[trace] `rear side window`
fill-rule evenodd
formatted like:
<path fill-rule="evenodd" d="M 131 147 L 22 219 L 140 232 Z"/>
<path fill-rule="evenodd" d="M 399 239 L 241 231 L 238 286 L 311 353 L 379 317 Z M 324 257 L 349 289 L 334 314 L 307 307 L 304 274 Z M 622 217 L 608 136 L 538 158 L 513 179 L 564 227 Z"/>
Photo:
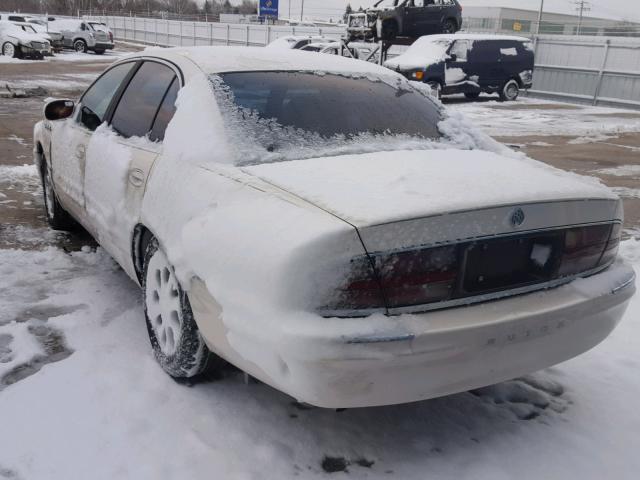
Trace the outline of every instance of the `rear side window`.
<path fill-rule="evenodd" d="M 116 108 L 111 122 L 114 130 L 126 138 L 134 136 L 142 137 L 148 134 L 152 129 L 156 116 L 175 77 L 175 73 L 167 66 L 154 62 L 145 62 L 136 73 L 122 96 Z"/>
<path fill-rule="evenodd" d="M 177 77 L 174 77 L 174 79 L 166 94 L 161 106 L 156 116 L 149 138 L 153 141 L 163 141 L 166 129 L 176 110 L 175 104 L 177 99 L 178 92 L 180 88 L 179 82 Z"/>
<path fill-rule="evenodd" d="M 81 100 L 81 114 L 79 120 L 84 126 L 93 131 L 104 121 L 107 110 L 116 92 L 135 64 L 132 62 L 119 65 L 108 71 L 103 75 L 86 91 Z"/>
<path fill-rule="evenodd" d="M 470 61 L 479 62 L 485 63 L 490 62 L 497 62 L 500 58 L 501 55 L 500 50 L 500 42 L 489 40 L 483 40 L 481 41 L 475 41 L 472 49 L 468 55 Z"/>

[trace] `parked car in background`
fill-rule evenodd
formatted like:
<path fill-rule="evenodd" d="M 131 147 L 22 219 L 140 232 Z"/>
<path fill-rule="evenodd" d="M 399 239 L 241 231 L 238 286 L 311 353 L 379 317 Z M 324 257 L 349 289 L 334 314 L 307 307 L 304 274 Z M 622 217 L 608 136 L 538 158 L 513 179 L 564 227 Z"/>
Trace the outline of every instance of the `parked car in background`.
<path fill-rule="evenodd" d="M 31 24 L 0 20 L 0 48 L 3 55 L 16 58 L 30 58 L 41 59 L 48 55 L 52 54 L 51 44 L 48 35 L 37 33 Z"/>
<path fill-rule="evenodd" d="M 512 101 L 517 99 L 520 89 L 532 88 L 534 65 L 534 53 L 531 41 L 525 37 L 473 34 L 456 34 L 427 36 L 420 38 L 402 54 L 385 62 L 385 66 L 402 74 L 409 79 L 429 84 L 436 95 L 464 94 L 471 99 L 475 99 L 482 93 L 498 93 L 502 100 Z"/>
<path fill-rule="evenodd" d="M 346 57 L 350 57 L 355 59 L 366 60 L 368 59 L 373 49 L 372 44 L 364 42 L 351 42 L 347 45 L 336 41 L 332 41 L 328 42 L 324 42 L 310 43 L 299 49 L 302 51 L 308 51 L 326 54 L 339 55 L 341 54 Z"/>
<path fill-rule="evenodd" d="M 103 54 L 106 50 L 114 49 L 114 43 L 108 32 L 101 29 L 96 31 L 87 20 L 67 19 L 62 19 L 51 17 L 49 19 L 49 26 L 62 33 L 64 47 L 72 49 L 79 53 L 88 53 L 90 50 L 97 54 Z"/>
<path fill-rule="evenodd" d="M 53 228 L 64 229 L 79 221 L 142 288 L 144 315 L 152 349 L 161 367 L 172 377 L 193 377 L 218 364 L 221 357 L 260 380 L 304 402 L 327 408 L 372 406 L 416 401 L 489 385 L 557 364 L 591 349 L 609 335 L 621 319 L 635 290 L 633 268 L 617 257 L 623 222 L 622 202 L 616 194 L 599 183 L 514 154 L 458 117 L 449 116 L 424 88 L 379 65 L 340 57 L 252 47 L 195 47 L 145 50 L 114 63 L 89 87 L 78 102 L 61 99 L 46 103 L 43 119 L 34 128 L 34 160 L 43 182 L 46 217 Z"/>
<path fill-rule="evenodd" d="M 384 40 L 393 41 L 398 37 L 417 38 L 425 35 L 457 32 L 462 27 L 462 8 L 457 0 L 380 0 L 370 9 L 349 15 L 347 25 L 347 32 L 349 40 L 364 39 Z"/>
<path fill-rule="evenodd" d="M 98 31 L 102 31 L 106 33 L 109 37 L 110 41 L 113 42 L 114 40 L 114 36 L 113 32 L 105 23 L 89 20 L 88 19 L 88 23 L 94 30 Z"/>
<path fill-rule="evenodd" d="M 284 36 L 277 39 L 266 45 L 266 48 L 279 49 L 299 49 L 311 43 L 328 43 L 333 41 L 322 36 L 302 35 L 295 36 L 291 35 L 292 36 Z"/>
<path fill-rule="evenodd" d="M 59 32 L 52 28 L 49 28 L 47 21 L 38 18 L 28 17 L 26 20 L 28 24 L 32 26 L 36 31 L 38 33 L 48 36 L 52 47 L 53 51 L 58 52 L 62 51 L 63 47 L 63 36 L 61 32 Z"/>

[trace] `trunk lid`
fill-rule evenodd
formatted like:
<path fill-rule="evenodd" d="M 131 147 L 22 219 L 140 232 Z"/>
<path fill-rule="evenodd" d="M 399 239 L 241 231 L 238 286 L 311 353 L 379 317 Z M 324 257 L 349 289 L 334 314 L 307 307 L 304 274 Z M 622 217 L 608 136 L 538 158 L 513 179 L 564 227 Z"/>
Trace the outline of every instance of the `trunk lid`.
<path fill-rule="evenodd" d="M 364 245 L 370 253 L 474 238 L 622 219 L 621 205 L 616 194 L 593 179 L 556 169 L 536 161 L 502 156 L 490 152 L 448 149 L 444 150 L 400 151 L 309 159 L 243 167 L 244 171 L 293 194 L 350 223 L 360 231 Z"/>

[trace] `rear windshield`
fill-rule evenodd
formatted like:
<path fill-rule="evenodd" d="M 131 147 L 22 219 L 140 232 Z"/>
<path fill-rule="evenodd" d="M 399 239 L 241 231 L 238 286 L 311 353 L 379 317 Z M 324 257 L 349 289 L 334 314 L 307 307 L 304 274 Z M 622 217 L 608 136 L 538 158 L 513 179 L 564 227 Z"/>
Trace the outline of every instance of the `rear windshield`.
<path fill-rule="evenodd" d="M 441 116 L 439 108 L 429 95 L 414 88 L 403 79 L 353 76 L 307 72 L 243 72 L 222 74 L 212 77 L 215 92 L 224 114 L 233 117 L 227 124 L 244 131 L 242 137 L 246 145 L 248 137 L 273 156 L 279 153 L 289 158 L 302 158 L 308 156 L 307 148 L 311 148 L 320 155 L 322 150 L 353 141 L 374 140 L 390 141 L 394 138 L 432 140 L 440 138 L 438 127 Z M 252 154 L 254 161 L 261 162 Z"/>
<path fill-rule="evenodd" d="M 411 88 L 397 88 L 386 83 L 365 78 L 351 78 L 343 76 L 296 72 L 248 72 L 244 73 L 231 73 L 222 75 L 223 82 L 229 88 L 236 106 L 255 112 L 261 119 L 274 119 L 278 124 L 316 133 L 327 138 L 337 135 L 354 135 L 362 133 L 375 133 L 407 134 L 426 138 L 435 138 L 441 136 L 436 128 L 441 115 L 435 104 L 418 91 Z"/>

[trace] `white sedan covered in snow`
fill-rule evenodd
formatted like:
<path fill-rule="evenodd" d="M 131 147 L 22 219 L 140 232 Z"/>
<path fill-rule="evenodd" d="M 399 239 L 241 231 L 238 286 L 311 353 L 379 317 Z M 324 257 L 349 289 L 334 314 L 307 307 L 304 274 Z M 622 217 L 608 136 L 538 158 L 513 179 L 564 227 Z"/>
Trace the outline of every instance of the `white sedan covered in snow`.
<path fill-rule="evenodd" d="M 35 126 L 35 161 L 42 175 L 48 220 L 55 229 L 82 224 L 142 288 L 148 329 L 156 359 L 174 377 L 193 377 L 223 358 L 257 378 L 305 402 L 324 407 L 358 407 L 416 401 L 495 383 L 562 362 L 595 346 L 615 328 L 635 291 L 633 270 L 617 258 L 623 215 L 621 202 L 610 190 L 591 180 L 541 164 L 514 153 L 475 130 L 462 117 L 446 113 L 431 96 L 389 69 L 341 57 L 255 48 L 203 47 L 147 50 L 114 63 L 77 101 L 60 100 L 47 103 L 44 120 Z"/>

